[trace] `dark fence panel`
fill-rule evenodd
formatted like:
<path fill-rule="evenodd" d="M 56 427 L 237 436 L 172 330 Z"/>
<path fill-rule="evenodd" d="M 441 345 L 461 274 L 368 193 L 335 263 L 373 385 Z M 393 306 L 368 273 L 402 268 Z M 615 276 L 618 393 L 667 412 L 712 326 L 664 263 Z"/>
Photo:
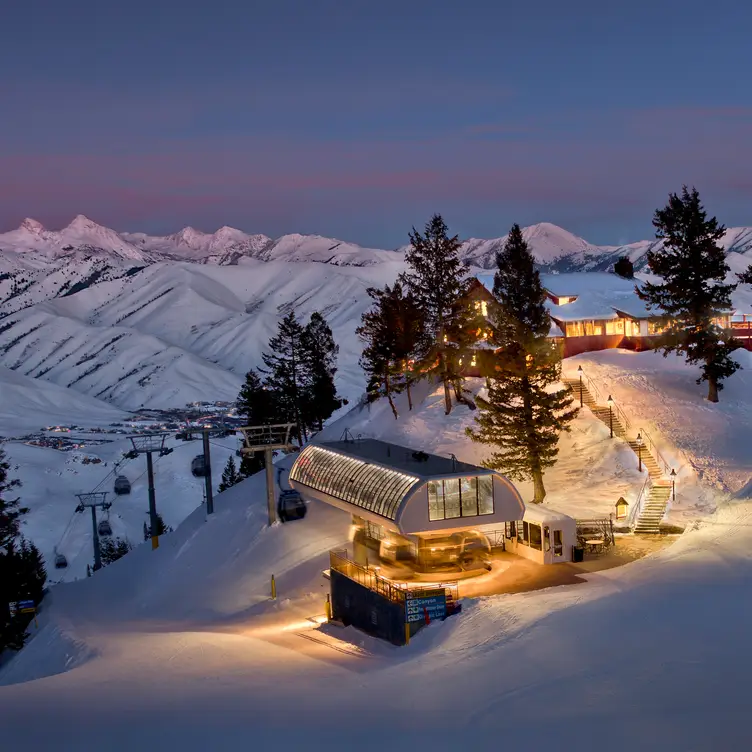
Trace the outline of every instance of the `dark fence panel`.
<path fill-rule="evenodd" d="M 393 601 L 333 569 L 330 572 L 332 616 L 346 625 L 351 625 L 367 633 L 396 645 L 404 645 L 406 641 L 404 605 Z"/>

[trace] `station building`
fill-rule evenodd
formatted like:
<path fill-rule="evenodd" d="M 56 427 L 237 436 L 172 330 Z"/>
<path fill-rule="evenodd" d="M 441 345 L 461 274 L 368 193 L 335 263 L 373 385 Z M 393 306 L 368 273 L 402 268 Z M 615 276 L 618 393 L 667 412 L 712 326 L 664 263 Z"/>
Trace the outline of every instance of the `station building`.
<path fill-rule="evenodd" d="M 382 562 L 402 563 L 420 573 L 438 570 L 466 571 L 485 566 L 492 546 L 508 541 L 515 552 L 543 563 L 570 561 L 574 537 L 575 520 L 543 508 L 527 509 L 516 487 L 499 472 L 460 461 L 453 457 L 438 456 L 373 439 L 368 438 L 310 444 L 300 453 L 290 472 L 290 484 L 306 500 L 318 500 L 352 514 L 354 559 L 359 564 Z"/>

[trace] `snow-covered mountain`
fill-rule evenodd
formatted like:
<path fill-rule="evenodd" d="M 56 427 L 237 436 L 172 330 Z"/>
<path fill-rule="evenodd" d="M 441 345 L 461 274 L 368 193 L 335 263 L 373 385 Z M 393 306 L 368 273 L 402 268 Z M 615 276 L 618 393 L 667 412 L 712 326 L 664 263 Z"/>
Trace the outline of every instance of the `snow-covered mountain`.
<path fill-rule="evenodd" d="M 320 236 L 286 235 L 275 240 L 224 226 L 211 235 L 188 227 L 167 237 L 115 232 L 80 215 L 60 231 L 50 231 L 30 218 L 14 231 L 0 235 L 0 364 L 30 378 L 42 379 L 124 409 L 179 406 L 193 400 L 234 399 L 246 370 L 260 364 L 260 357 L 280 318 L 292 308 L 304 319 L 317 309 L 329 319 L 340 347 L 340 390 L 350 399 L 357 399 L 363 390 L 362 375 L 357 364 L 360 346 L 354 331 L 369 303 L 366 288 L 391 283 L 404 268 L 404 249 L 376 250 Z M 630 256 L 638 270 L 645 267 L 645 253 L 656 241 L 646 241 L 620 246 L 596 246 L 552 224 L 543 223 L 523 229 L 542 270 L 557 272 L 576 270 L 607 271 L 620 255 Z M 732 271 L 742 271 L 752 262 L 752 228 L 732 228 L 724 238 Z M 474 268 L 491 268 L 505 237 L 487 240 L 469 239 L 462 244 L 462 257 Z"/>

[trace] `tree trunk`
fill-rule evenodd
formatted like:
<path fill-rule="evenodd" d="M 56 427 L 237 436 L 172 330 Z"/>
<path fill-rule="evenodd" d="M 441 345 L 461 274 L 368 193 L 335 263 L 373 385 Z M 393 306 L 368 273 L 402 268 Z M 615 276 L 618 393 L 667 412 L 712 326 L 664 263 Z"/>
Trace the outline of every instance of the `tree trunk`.
<path fill-rule="evenodd" d="M 385 382 L 384 380 L 385 388 L 385 393 L 395 418 L 397 420 L 399 416 L 395 405 L 392 399 L 391 392 L 391 388 L 389 376 L 388 374 L 385 374 Z"/>
<path fill-rule="evenodd" d="M 473 400 L 466 397 L 459 379 L 452 382 L 455 395 L 457 402 L 465 405 L 471 410 L 476 410 L 476 405 Z"/>
<path fill-rule="evenodd" d="M 531 473 L 534 485 L 534 494 L 533 503 L 541 504 L 546 496 L 546 491 L 543 482 L 543 475 L 540 467 L 537 465 L 531 468 Z"/>
<path fill-rule="evenodd" d="M 708 394 L 707 398 L 709 402 L 716 403 L 719 401 L 718 394 L 718 384 L 717 379 L 713 377 L 710 377 L 707 379 L 708 383 Z"/>
<path fill-rule="evenodd" d="M 404 378 L 405 376 L 406 389 L 408 401 L 409 410 L 412 411 L 413 407 L 411 392 L 411 384 L 408 373 L 405 371 Z"/>

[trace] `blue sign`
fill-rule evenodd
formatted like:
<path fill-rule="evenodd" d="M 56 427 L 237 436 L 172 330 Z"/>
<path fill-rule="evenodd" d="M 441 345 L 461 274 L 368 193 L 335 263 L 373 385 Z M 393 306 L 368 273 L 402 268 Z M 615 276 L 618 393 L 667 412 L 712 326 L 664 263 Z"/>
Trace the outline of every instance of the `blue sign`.
<path fill-rule="evenodd" d="M 26 600 L 24 601 L 18 601 L 18 610 L 22 613 L 36 612 L 35 602 L 32 600 Z"/>
<path fill-rule="evenodd" d="M 406 600 L 405 608 L 406 620 L 408 623 L 424 621 L 427 613 L 430 620 L 441 619 L 446 618 L 446 594 L 412 598 Z"/>

